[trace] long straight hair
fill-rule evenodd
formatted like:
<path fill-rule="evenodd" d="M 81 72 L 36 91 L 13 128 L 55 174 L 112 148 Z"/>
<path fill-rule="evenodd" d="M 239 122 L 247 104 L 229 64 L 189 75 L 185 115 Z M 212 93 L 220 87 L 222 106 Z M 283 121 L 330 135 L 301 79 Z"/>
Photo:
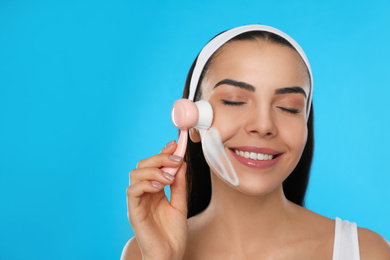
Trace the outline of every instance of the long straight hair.
<path fill-rule="evenodd" d="M 186 178 L 187 186 L 187 198 L 188 218 L 196 215 L 203 211 L 210 204 L 212 190 L 211 186 L 210 169 L 205 159 L 202 148 L 201 142 L 195 143 L 188 138 L 187 148 L 184 160 L 187 162 Z M 309 179 L 314 147 L 314 117 L 313 104 L 311 104 L 310 114 L 307 122 L 308 132 L 307 141 L 300 160 L 295 168 L 283 183 L 283 190 L 285 195 L 288 200 L 301 206 L 304 206 L 304 201 Z M 295 50 L 293 46 L 288 41 L 281 37 L 272 33 L 260 31 L 251 31 L 239 35 L 228 41 L 245 41 L 262 40 L 289 47 Z M 217 51 L 210 58 L 203 69 L 197 88 L 194 101 L 200 100 L 202 94 L 201 87 L 202 82 Z M 190 69 L 187 77 L 183 94 L 183 98 L 188 98 L 189 94 L 189 87 L 192 75 L 197 60 L 196 58 Z"/>

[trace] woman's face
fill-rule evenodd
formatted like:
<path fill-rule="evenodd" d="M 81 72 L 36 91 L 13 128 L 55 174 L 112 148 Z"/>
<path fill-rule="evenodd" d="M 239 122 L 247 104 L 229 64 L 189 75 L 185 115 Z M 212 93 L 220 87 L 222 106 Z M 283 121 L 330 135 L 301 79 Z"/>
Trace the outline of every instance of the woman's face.
<path fill-rule="evenodd" d="M 247 194 L 266 194 L 278 187 L 294 169 L 300 158 L 307 140 L 306 105 L 310 84 L 305 65 L 298 53 L 289 47 L 260 40 L 252 41 L 235 41 L 225 44 L 214 57 L 205 78 L 202 83 L 202 99 L 208 100 L 214 109 L 214 119 L 212 127 L 218 130 L 226 152 L 237 174 L 240 184 L 236 188 Z"/>

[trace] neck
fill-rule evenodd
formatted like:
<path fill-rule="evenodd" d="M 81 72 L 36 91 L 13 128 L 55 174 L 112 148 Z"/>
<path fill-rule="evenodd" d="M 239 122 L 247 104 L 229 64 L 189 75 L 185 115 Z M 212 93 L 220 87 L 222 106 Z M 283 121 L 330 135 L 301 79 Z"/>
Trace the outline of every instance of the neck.
<path fill-rule="evenodd" d="M 212 187 L 212 195 L 210 203 L 206 210 L 202 214 L 209 219 L 209 226 L 231 242 L 233 239 L 235 244 L 250 244 L 260 240 L 267 242 L 280 237 L 286 229 L 293 209 L 293 204 L 286 199 L 281 185 L 269 193 L 258 195 L 254 195 L 246 194 L 238 190 L 231 187 L 213 173 L 211 173 Z"/>

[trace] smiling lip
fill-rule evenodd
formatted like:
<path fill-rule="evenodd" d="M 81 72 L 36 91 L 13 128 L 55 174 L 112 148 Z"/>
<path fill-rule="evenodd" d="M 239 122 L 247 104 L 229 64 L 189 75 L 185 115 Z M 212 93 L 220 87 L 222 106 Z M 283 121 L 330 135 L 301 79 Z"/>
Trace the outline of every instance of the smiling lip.
<path fill-rule="evenodd" d="M 232 153 L 235 158 L 242 164 L 251 168 L 264 169 L 271 167 L 277 163 L 280 159 L 282 155 L 282 153 L 273 149 L 267 148 L 262 148 L 250 146 L 241 146 L 239 147 L 234 147 L 229 149 Z M 248 158 L 243 157 L 235 153 L 236 150 L 240 151 L 258 153 L 264 154 L 273 155 L 274 158 L 270 160 L 255 160 Z"/>

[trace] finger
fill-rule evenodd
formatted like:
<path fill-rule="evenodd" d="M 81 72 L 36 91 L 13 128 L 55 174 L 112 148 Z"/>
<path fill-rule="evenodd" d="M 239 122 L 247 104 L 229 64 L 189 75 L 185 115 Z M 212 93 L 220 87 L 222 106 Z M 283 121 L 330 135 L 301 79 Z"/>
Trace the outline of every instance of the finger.
<path fill-rule="evenodd" d="M 160 153 L 164 153 L 173 154 L 177 147 L 177 144 L 175 140 L 168 142 L 164 148 L 160 151 Z"/>
<path fill-rule="evenodd" d="M 184 162 L 179 169 L 175 177 L 176 177 L 174 183 L 170 185 L 171 193 L 171 206 L 176 209 L 183 213 L 183 215 L 187 216 L 187 212 L 186 191 L 186 163 Z"/>
<path fill-rule="evenodd" d="M 151 181 L 156 181 L 164 184 L 165 185 L 169 185 L 174 181 L 175 177 L 157 168 L 143 168 L 141 169 L 135 169 L 131 171 L 130 170 L 129 179 L 130 181 L 129 185 L 133 185 L 139 182 L 146 181 L 144 180 Z"/>
<path fill-rule="evenodd" d="M 130 213 L 131 209 L 134 209 L 139 205 L 141 196 L 146 193 L 156 193 L 162 190 L 163 190 L 164 186 L 163 184 L 156 182 L 147 181 L 143 181 L 128 187 L 126 191 L 127 195 L 127 200 L 128 210 Z"/>
<path fill-rule="evenodd" d="M 178 156 L 164 153 L 159 153 L 161 154 L 154 155 L 148 158 L 142 160 L 138 162 L 137 167 L 138 169 L 143 168 L 160 168 L 165 166 L 167 167 L 178 168 L 182 162 L 182 158 Z"/>

